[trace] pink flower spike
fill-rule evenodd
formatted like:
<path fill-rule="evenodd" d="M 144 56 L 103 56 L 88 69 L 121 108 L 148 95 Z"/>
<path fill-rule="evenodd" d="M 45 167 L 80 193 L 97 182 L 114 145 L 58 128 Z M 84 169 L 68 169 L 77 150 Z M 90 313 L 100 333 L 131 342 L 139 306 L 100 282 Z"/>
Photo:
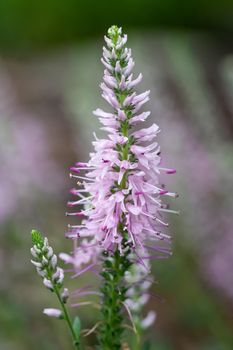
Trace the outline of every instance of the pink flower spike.
<path fill-rule="evenodd" d="M 177 194 L 167 189 L 161 182 L 161 174 L 176 174 L 176 169 L 161 167 L 161 153 L 158 141 L 159 126 L 154 123 L 148 127 L 145 123 L 150 115 L 150 111 L 140 111 L 149 100 L 150 91 L 139 92 L 134 89 L 142 80 L 141 72 L 135 79 L 133 71 L 134 63 L 131 50 L 126 47 L 127 37 L 118 26 L 111 26 L 105 39 L 106 44 L 103 50 L 103 56 L 101 60 L 104 66 L 104 76 L 100 87 L 103 99 L 108 103 L 108 110 L 97 109 L 93 112 L 100 124 L 100 134 L 94 133 L 93 149 L 87 163 L 76 163 L 75 167 L 71 167 L 71 177 L 75 178 L 80 189 L 71 189 L 70 192 L 77 197 L 73 200 L 68 202 L 68 206 L 72 208 L 78 206 L 78 209 L 70 209 L 76 212 L 66 214 L 70 216 L 83 217 L 70 225 L 66 237 L 73 239 L 74 246 L 72 255 L 61 254 L 60 257 L 67 263 L 72 264 L 73 278 L 78 277 L 84 273 L 91 272 L 101 277 L 103 284 L 107 285 L 117 270 L 114 266 L 120 262 L 118 282 L 114 283 L 114 288 L 120 288 L 126 286 L 126 296 L 122 298 L 123 294 L 117 299 L 126 309 L 133 325 L 137 324 L 142 331 L 152 325 L 156 318 L 156 314 L 152 310 L 143 318 L 141 313 L 143 307 L 148 301 L 150 297 L 149 289 L 153 281 L 147 278 L 151 271 L 151 261 L 164 259 L 171 256 L 171 237 L 166 232 L 169 225 L 164 217 L 171 213 L 178 214 L 178 212 L 170 208 L 164 201 L 165 196 L 176 198 Z M 110 297 L 107 292 L 109 288 L 101 288 L 102 298 L 102 311 L 104 315 Z M 89 288 L 76 291 L 73 296 L 80 297 L 88 295 L 98 295 L 100 294 Z M 107 326 L 102 328 L 112 331 L 111 327 L 113 323 L 103 318 Z M 81 302 L 71 305 L 77 307 L 90 304 L 92 302 Z M 100 264 L 105 270 L 100 270 Z M 100 349 L 104 348 L 101 343 Z"/>
<path fill-rule="evenodd" d="M 175 198 L 176 194 L 162 187 L 160 183 L 160 175 L 162 171 L 168 174 L 176 173 L 174 168 L 161 168 L 160 146 L 157 141 L 157 136 L 160 130 L 156 123 L 146 128 L 143 124 L 150 115 L 150 111 L 139 112 L 140 108 L 149 100 L 149 90 L 141 93 L 134 91 L 134 87 L 143 79 L 141 73 L 134 80 L 133 73 L 134 61 L 132 57 L 131 50 L 125 47 L 126 39 L 119 28 L 113 26 L 105 39 L 107 44 L 103 51 L 104 76 L 101 84 L 102 96 L 108 104 L 109 110 L 96 109 L 93 114 L 97 116 L 102 125 L 101 129 L 107 134 L 104 138 L 94 135 L 93 149 L 90 154 L 90 158 L 87 163 L 76 163 L 76 169 L 83 170 L 82 175 L 72 175 L 83 188 L 79 190 L 72 189 L 71 193 L 78 196 L 78 201 L 68 201 L 68 206 L 73 207 L 83 205 L 83 209 L 78 208 L 77 212 L 67 214 L 71 216 L 83 216 L 80 227 L 73 227 L 66 235 L 76 242 L 78 237 L 79 246 L 74 251 L 73 266 L 77 276 L 89 270 L 93 270 L 105 250 L 111 253 L 119 249 L 120 254 L 124 254 L 122 243 L 128 244 L 132 250 L 132 259 L 139 262 L 140 266 L 145 269 L 149 265 L 140 257 L 145 255 L 143 250 L 145 242 L 155 248 L 155 240 L 167 244 L 170 236 L 157 232 L 160 226 L 165 230 L 168 225 L 163 219 L 162 212 L 175 213 L 163 204 L 163 196 L 169 196 Z"/>

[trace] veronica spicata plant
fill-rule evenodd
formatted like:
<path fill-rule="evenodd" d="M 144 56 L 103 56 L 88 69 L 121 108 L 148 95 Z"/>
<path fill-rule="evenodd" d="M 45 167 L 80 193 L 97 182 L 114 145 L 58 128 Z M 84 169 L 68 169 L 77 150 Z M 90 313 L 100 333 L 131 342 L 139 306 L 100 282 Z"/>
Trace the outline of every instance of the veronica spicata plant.
<path fill-rule="evenodd" d="M 98 342 L 98 349 L 111 350 L 123 349 L 123 334 L 127 318 L 131 323 L 131 327 L 136 333 L 135 349 L 141 349 L 140 340 L 141 333 L 155 321 L 155 311 L 149 311 L 148 315 L 143 315 L 143 307 L 147 302 L 150 296 L 149 289 L 153 281 L 150 271 L 150 261 L 170 255 L 170 237 L 165 231 L 168 225 L 163 217 L 163 213 L 178 213 L 170 209 L 161 201 L 164 196 L 177 197 L 176 193 L 171 192 L 160 184 L 159 177 L 160 173 L 173 174 L 176 170 L 161 167 L 160 148 L 156 140 L 159 128 L 156 124 L 146 127 L 141 127 L 151 113 L 140 110 L 149 99 L 149 91 L 138 94 L 134 89 L 142 81 L 142 73 L 135 78 L 132 72 L 134 64 L 130 49 L 126 47 L 127 37 L 118 26 L 112 26 L 105 37 L 106 47 L 103 47 L 103 56 L 101 60 L 105 68 L 103 80 L 100 86 L 102 90 L 102 96 L 110 106 L 110 110 L 106 112 L 98 108 L 93 112 L 102 125 L 101 129 L 108 133 L 108 137 L 99 139 L 95 134 L 94 149 L 88 162 L 79 162 L 72 167 L 70 176 L 77 180 L 78 188 L 72 188 L 71 193 L 78 198 L 67 203 L 71 209 L 66 215 L 81 218 L 81 222 L 70 225 L 66 236 L 74 240 L 74 247 L 72 256 L 61 252 L 60 257 L 66 263 L 71 263 L 75 272 L 74 276 L 78 276 L 87 271 L 92 271 L 101 277 L 100 292 L 100 314 L 99 321 L 96 327 Z"/>

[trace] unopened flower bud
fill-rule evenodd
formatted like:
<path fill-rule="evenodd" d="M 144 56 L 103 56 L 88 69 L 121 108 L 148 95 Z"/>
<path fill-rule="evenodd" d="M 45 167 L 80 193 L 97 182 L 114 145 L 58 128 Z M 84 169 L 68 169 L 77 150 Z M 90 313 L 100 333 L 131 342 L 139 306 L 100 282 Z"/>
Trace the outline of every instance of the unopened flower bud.
<path fill-rule="evenodd" d="M 48 239 L 46 236 L 44 239 L 44 244 L 43 249 L 50 247 L 49 246 Z"/>
<path fill-rule="evenodd" d="M 43 279 L 46 275 L 46 271 L 41 269 L 42 268 L 38 268 L 38 266 L 36 269 L 39 276 L 43 277 Z"/>
<path fill-rule="evenodd" d="M 51 281 L 46 278 L 43 279 L 43 284 L 49 289 L 52 291 L 53 291 L 53 286 L 51 282 Z"/>
<path fill-rule="evenodd" d="M 48 265 L 48 261 L 43 255 L 42 260 L 42 264 L 43 266 L 47 266 Z"/>
<path fill-rule="evenodd" d="M 31 263 L 35 266 L 41 268 L 42 266 L 43 265 L 39 262 L 32 260 L 31 259 Z"/>
<path fill-rule="evenodd" d="M 34 247 L 30 249 L 31 253 L 34 258 L 37 258 L 38 256 L 38 255 L 35 249 L 34 248 Z"/>
<path fill-rule="evenodd" d="M 47 254 L 46 252 L 46 256 L 49 260 L 53 255 L 53 251 L 52 247 L 48 247 Z"/>
<path fill-rule="evenodd" d="M 57 284 L 62 285 L 64 278 L 64 273 L 63 269 L 59 269 L 61 270 L 60 273 L 59 279 L 57 280 Z"/>
<path fill-rule="evenodd" d="M 53 308 L 45 308 L 43 311 L 44 314 L 50 317 L 62 318 L 60 317 L 62 317 L 62 313 L 61 310 Z"/>
<path fill-rule="evenodd" d="M 57 267 L 56 272 L 53 274 L 52 279 L 53 281 L 59 285 L 62 285 L 64 278 L 64 272 L 62 268 Z"/>
<path fill-rule="evenodd" d="M 61 268 L 57 267 L 56 271 L 52 276 L 52 280 L 55 282 L 57 282 L 60 277 L 61 271 L 60 272 Z"/>
<path fill-rule="evenodd" d="M 57 256 L 54 254 L 51 259 L 50 263 L 52 268 L 55 269 L 57 264 Z"/>
<path fill-rule="evenodd" d="M 41 249 L 40 249 L 35 245 L 34 244 L 33 248 L 37 254 L 40 254 L 41 253 Z"/>
<path fill-rule="evenodd" d="M 61 297 L 63 302 L 66 303 L 68 298 L 69 298 L 69 290 L 66 288 L 65 287 L 61 295 Z"/>

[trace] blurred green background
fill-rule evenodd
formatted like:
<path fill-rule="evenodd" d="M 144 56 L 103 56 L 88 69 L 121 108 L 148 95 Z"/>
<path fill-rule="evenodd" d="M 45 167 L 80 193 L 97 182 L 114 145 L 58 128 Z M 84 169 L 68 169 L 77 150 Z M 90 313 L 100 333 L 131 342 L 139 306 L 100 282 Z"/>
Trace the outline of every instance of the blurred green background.
<path fill-rule="evenodd" d="M 103 33 L 112 23 L 122 23 L 126 29 L 133 27 L 140 30 L 148 28 L 155 29 L 161 28 L 165 29 L 178 27 L 184 29 L 210 30 L 216 32 L 232 32 L 233 28 L 232 14 L 233 16 L 233 5 L 231 0 L 214 1 L 202 0 L 181 0 L 177 1 L 173 0 L 156 1 L 148 0 L 120 0 L 112 2 L 105 0 L 98 1 L 60 0 L 35 1 L 25 0 L 11 0 L 5 1 L 1 0 L 0 5 L 0 44 L 3 49 L 7 50 L 35 50 L 53 47 L 59 44 L 75 43 L 80 40 L 84 40 Z"/>
<path fill-rule="evenodd" d="M 0 229 L 0 350 L 63 350 L 71 348 L 69 336 L 62 322 L 47 318 L 41 313 L 44 307 L 56 306 L 53 296 L 41 286 L 41 282 L 30 263 L 30 228 L 37 228 L 46 234 L 57 252 L 72 250 L 71 241 L 65 240 L 64 235 L 68 221 L 64 216 L 70 188 L 74 185 L 69 179 L 68 168 L 76 161 L 85 161 L 92 148 L 91 143 L 93 130 L 98 133 L 98 124 L 91 112 L 98 107 L 107 108 L 100 96 L 99 86 L 103 72 L 100 60 L 105 32 L 111 24 L 121 25 L 129 36 L 128 44 L 132 49 L 136 64 L 135 72 L 143 72 L 144 79 L 139 89 L 151 89 L 151 99 L 147 107 L 152 110 L 151 122 L 157 122 L 163 130 L 159 137 L 164 164 L 178 169 L 177 175 L 163 180 L 181 196 L 174 204 L 183 213 L 176 219 L 169 218 L 174 239 L 173 255 L 169 260 L 154 262 L 153 271 L 158 284 L 152 288 L 164 301 L 151 298 L 148 307 L 157 311 L 157 321 L 145 336 L 145 342 L 151 342 L 150 350 L 233 350 L 233 228 L 232 212 L 233 168 L 233 41 L 233 1 L 169 1 L 96 1 L 60 0 L 54 1 L 0 0 Z M 97 319 L 96 311 L 81 308 L 75 311 L 82 317 L 84 328 L 89 328 Z M 67 282 L 72 291 L 94 278 L 87 274 L 84 278 Z M 95 342 L 93 334 L 84 343 L 91 348 Z M 133 343 L 134 334 L 128 334 L 129 345 Z"/>

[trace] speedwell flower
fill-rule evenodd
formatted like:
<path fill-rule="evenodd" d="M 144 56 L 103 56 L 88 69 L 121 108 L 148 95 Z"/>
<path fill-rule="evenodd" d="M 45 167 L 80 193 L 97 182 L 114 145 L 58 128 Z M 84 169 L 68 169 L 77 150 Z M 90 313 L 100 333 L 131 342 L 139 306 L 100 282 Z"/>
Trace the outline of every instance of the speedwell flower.
<path fill-rule="evenodd" d="M 85 163 L 78 162 L 71 170 L 71 177 L 77 179 L 78 188 L 70 190 L 78 199 L 68 203 L 69 208 L 78 207 L 78 211 L 69 213 L 66 215 L 81 217 L 83 221 L 78 225 L 71 225 L 67 236 L 75 239 L 84 238 L 79 247 L 75 249 L 72 261 L 76 267 L 93 260 L 102 251 L 114 251 L 118 248 L 122 253 L 122 241 L 128 242 L 136 254 L 145 249 L 148 241 L 152 242 L 152 249 L 160 254 L 169 252 L 157 245 L 155 241 L 169 241 L 170 237 L 162 231 L 169 225 L 163 218 L 164 212 L 174 212 L 161 202 L 164 196 L 176 197 L 175 193 L 170 192 L 160 185 L 159 177 L 161 173 L 174 174 L 175 170 L 161 167 L 160 148 L 156 139 L 160 129 L 155 123 L 148 127 L 141 126 L 150 115 L 150 111 L 141 111 L 142 106 L 149 100 L 149 90 L 139 94 L 134 89 L 142 79 L 142 73 L 135 77 L 132 72 L 134 61 L 131 55 L 131 50 L 126 47 L 127 35 L 123 34 L 121 28 L 112 25 L 105 38 L 106 45 L 103 49 L 103 56 L 101 60 L 105 68 L 103 81 L 100 85 L 103 97 L 111 107 L 111 111 L 107 112 L 98 108 L 93 113 L 98 117 L 102 127 L 108 134 L 107 138 L 99 139 L 96 135 L 93 144 L 94 150 L 90 155 L 90 160 Z M 69 258 L 65 256 L 68 263 Z"/>

